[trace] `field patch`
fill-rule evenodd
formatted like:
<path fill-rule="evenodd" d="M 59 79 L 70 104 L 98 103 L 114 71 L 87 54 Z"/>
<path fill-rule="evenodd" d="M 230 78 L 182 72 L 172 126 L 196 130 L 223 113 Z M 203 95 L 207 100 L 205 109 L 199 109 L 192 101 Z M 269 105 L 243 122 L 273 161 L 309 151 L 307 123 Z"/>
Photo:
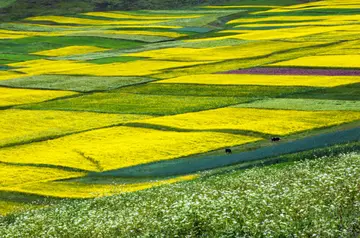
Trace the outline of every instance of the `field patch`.
<path fill-rule="evenodd" d="M 40 56 L 37 56 L 25 54 L 17 54 L 1 53 L 0 56 L 0 65 L 3 65 L 18 62 L 32 60 L 40 58 Z"/>
<path fill-rule="evenodd" d="M 0 160 L 4 162 L 35 164 L 49 164 L 97 171 L 114 169 L 126 167 L 158 161 L 173 159 L 193 154 L 201 153 L 217 149 L 228 146 L 252 142 L 261 139 L 242 135 L 235 135 L 213 132 L 184 132 L 162 131 L 158 130 L 126 127 L 111 127 L 113 128 L 101 129 L 72 135 L 52 140 L 9 148 L 0 149 Z M 48 153 L 50 149 L 52 153 Z"/>
<path fill-rule="evenodd" d="M 143 58 L 138 57 L 122 56 L 113 57 L 108 57 L 100 58 L 86 61 L 88 62 L 98 64 L 106 64 L 120 62 L 128 62 L 140 60 L 145 59 Z"/>
<path fill-rule="evenodd" d="M 137 20 L 119 20 L 115 21 L 111 19 L 107 20 L 98 20 L 82 18 L 73 17 L 59 16 L 36 16 L 34 17 L 30 17 L 25 19 L 25 20 L 30 21 L 34 21 L 34 22 L 38 21 L 43 22 L 52 22 L 61 24 L 65 24 L 86 25 L 132 25 L 149 24 L 153 24 L 163 22 L 163 20 L 149 20 L 145 21 Z"/>
<path fill-rule="evenodd" d="M 0 85 L 7 86 L 23 88 L 55 89 L 62 90 L 76 91 L 80 92 L 99 91 L 105 91 L 119 88 L 125 86 L 153 81 L 155 79 L 143 77 L 107 77 L 85 76 L 56 75 L 37 75 L 39 76 L 21 77 L 16 79 L 0 81 Z"/>
<path fill-rule="evenodd" d="M 353 84 L 345 85 L 334 87 L 327 88 L 311 91 L 304 93 L 296 93 L 292 95 L 288 95 L 285 97 L 294 98 L 298 98 L 317 99 L 338 100 L 360 100 L 360 83 L 356 83 L 358 84 Z"/>
<path fill-rule="evenodd" d="M 263 56 L 279 51 L 303 47 L 311 45 L 310 43 L 299 43 L 267 41 L 260 44 L 257 42 L 252 42 L 244 44 L 231 46 L 222 46 L 207 48 L 187 48 L 183 47 L 175 48 L 170 48 L 146 51 L 137 53 L 133 53 L 127 54 L 128 56 L 143 57 L 149 57 L 153 59 L 162 60 L 194 61 L 204 61 L 224 60 L 246 58 L 256 57 Z M 201 41 L 205 39 L 200 39 Z"/>
<path fill-rule="evenodd" d="M 202 16 L 200 15 L 193 15 L 189 14 L 185 15 L 186 14 L 180 15 L 169 14 L 165 15 L 147 14 L 148 15 L 136 14 L 131 14 L 127 12 L 119 12 L 113 11 L 115 12 L 92 12 L 84 13 L 83 15 L 89 16 L 93 16 L 109 18 L 116 19 L 123 19 L 144 20 L 162 20 L 181 19 L 186 18 L 184 19 L 193 18 L 198 18 Z"/>
<path fill-rule="evenodd" d="M 46 111 L 24 110 L 11 110 L 9 109 L 0 111 L 0 123 L 3 125 L 0 128 L 0 147 L 5 145 L 18 144 L 54 137 L 76 132 L 123 123 L 131 121 L 149 118 L 151 116 L 139 115 L 117 114 L 106 114 L 83 112 Z M 17 120 L 16 127 L 12 123 Z"/>
<path fill-rule="evenodd" d="M 15 78 L 24 77 L 24 74 L 23 74 L 16 72 L 12 71 L 0 70 L 0 81 L 5 80 L 11 79 Z"/>
<path fill-rule="evenodd" d="M 221 129 L 234 130 L 243 130 L 254 131 L 268 134 L 279 135 L 286 135 L 307 130 L 331 126 L 353 121 L 360 119 L 360 112 L 354 112 L 340 113 L 336 111 L 313 112 L 309 111 L 283 110 L 276 110 L 237 108 L 233 107 L 231 108 L 223 108 L 212 110 L 156 118 L 143 120 L 141 123 L 160 125 L 184 129 L 205 130 Z"/>
<path fill-rule="evenodd" d="M 259 108 L 280 109 L 295 110 L 318 111 L 360 111 L 360 101 L 338 100 L 332 100 L 310 99 L 302 99 L 280 98 L 276 98 L 274 99 L 269 99 L 261 100 L 249 103 L 240 104 L 235 107 L 244 108 Z"/>
<path fill-rule="evenodd" d="M 36 182 L 43 182 L 61 179 L 65 179 L 74 178 L 84 176 L 87 174 L 84 172 L 79 172 L 69 171 L 53 168 L 31 166 L 11 165 L 0 163 L 0 176 L 2 179 L 0 183 L 0 190 L 13 187 L 19 185 Z"/>
<path fill-rule="evenodd" d="M 0 87 L 0 107 L 32 103 L 36 103 L 60 97 L 68 96 L 77 94 L 75 92 L 61 91 L 42 90 L 20 89 L 4 88 Z"/>
<path fill-rule="evenodd" d="M 209 97 L 187 96 L 165 95 L 147 95 L 124 93 L 116 91 L 104 93 L 97 93 L 69 99 L 59 100 L 38 104 L 31 105 L 26 107 L 27 109 L 58 110 L 69 110 L 84 111 L 103 112 L 120 113 L 143 114 L 165 115 L 172 114 L 177 114 L 227 106 L 237 104 L 248 100 L 247 98 L 225 97 Z"/>
<path fill-rule="evenodd" d="M 272 64 L 268 65 L 270 66 L 274 66 L 307 67 L 317 67 L 340 68 L 360 68 L 360 55 L 323 55 L 319 56 L 311 56 L 303 57 L 291 60 L 281 62 Z"/>
<path fill-rule="evenodd" d="M 66 47 L 55 49 L 37 52 L 36 52 L 32 54 L 46 56 L 51 56 L 55 57 L 60 56 L 66 56 L 82 54 L 98 52 L 104 51 L 109 49 L 106 49 L 93 46 L 70 46 Z"/>
<path fill-rule="evenodd" d="M 83 68 L 89 67 L 96 66 L 95 64 L 86 63 L 67 60 L 53 60 L 40 59 L 36 60 L 33 60 L 22 62 L 13 63 L 8 65 L 9 66 L 16 68 L 16 71 L 19 72 L 26 74 L 29 76 L 44 74 L 54 74 L 58 72 L 66 71 L 71 70 L 80 70 Z"/>
<path fill-rule="evenodd" d="M 64 75 L 81 75 L 104 76 L 144 76 L 159 73 L 163 70 L 168 69 L 174 68 L 178 68 L 206 63 L 207 62 L 186 62 L 170 61 L 148 60 L 141 60 L 129 62 L 120 63 L 102 64 L 102 65 L 86 63 L 82 63 L 64 60 L 60 62 L 62 67 L 51 71 L 50 72 L 48 68 L 43 70 L 42 72 L 49 73 Z M 27 72 L 23 69 L 21 69 L 22 72 Z M 29 65 L 30 68 L 35 66 Z M 56 64 L 54 62 L 54 67 Z"/>
<path fill-rule="evenodd" d="M 190 175 L 186 176 L 181 176 L 167 179 L 144 182 L 129 184 L 85 184 L 74 182 L 56 182 L 46 181 L 35 183 L 29 183 L 22 185 L 10 187 L 7 191 L 20 192 L 39 195 L 46 196 L 61 198 L 91 198 L 103 196 L 110 196 L 116 194 L 137 191 L 147 189 L 152 187 L 184 181 L 195 179 L 198 175 Z"/>
<path fill-rule="evenodd" d="M 360 76 L 321 76 L 299 75 L 278 75 L 234 74 L 200 74 L 198 75 L 192 75 L 176 77 L 176 78 L 167 79 L 155 82 L 156 83 L 178 83 L 201 84 L 233 85 L 258 85 L 281 86 L 298 86 L 321 87 L 332 87 L 347 84 L 357 83 L 360 82 Z"/>
<path fill-rule="evenodd" d="M 187 34 L 183 33 L 167 31 L 160 31 L 142 30 L 106 30 L 97 32 L 95 31 L 91 33 L 95 33 L 109 35 L 128 35 L 132 36 L 132 35 L 136 36 L 140 35 L 147 36 L 157 36 L 162 37 L 175 38 L 187 36 Z"/>
<path fill-rule="evenodd" d="M 360 70 L 352 69 L 327 69 L 305 68 L 294 68 L 288 67 L 290 68 L 282 67 L 260 67 L 256 68 L 244 69 L 238 70 L 234 70 L 225 72 L 223 73 L 234 74 L 244 74 L 277 75 L 301 75 L 322 76 L 360 76 Z"/>
<path fill-rule="evenodd" d="M 277 86 L 241 85 L 218 85 L 196 84 L 189 84 L 167 83 L 147 83 L 149 84 L 137 85 L 123 88 L 118 91 L 124 93 L 140 94 L 157 95 L 168 95 L 191 96 L 200 96 L 223 97 L 246 97 L 248 98 L 253 97 L 257 98 L 276 97 L 290 94 L 314 90 L 317 88 L 307 87 L 299 87 Z"/>
<path fill-rule="evenodd" d="M 41 207 L 34 204 L 24 203 L 4 200 L 0 200 L 0 217 L 1 215 L 5 216 L 5 215 L 17 212 L 26 211 L 30 210 L 34 208 Z"/>
<path fill-rule="evenodd" d="M 81 46 L 92 46 L 101 48 L 114 49 L 121 49 L 134 48 L 145 44 L 140 42 L 130 40 L 114 39 L 98 37 L 86 36 L 60 36 L 56 37 L 46 36 L 37 36 L 35 37 L 30 37 L 21 39 L 11 40 L 0 40 L 0 52 L 11 54 L 21 54 L 34 53 L 34 52 L 50 50 L 63 47 L 76 45 Z"/>

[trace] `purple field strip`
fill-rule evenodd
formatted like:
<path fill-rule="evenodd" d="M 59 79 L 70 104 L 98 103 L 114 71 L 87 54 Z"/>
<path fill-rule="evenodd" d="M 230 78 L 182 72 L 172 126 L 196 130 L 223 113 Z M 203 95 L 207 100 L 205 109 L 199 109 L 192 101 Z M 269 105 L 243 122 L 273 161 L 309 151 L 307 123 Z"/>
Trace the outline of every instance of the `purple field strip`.
<path fill-rule="evenodd" d="M 278 67 L 280 68 L 272 67 L 266 68 L 258 67 L 260 68 L 255 68 L 239 70 L 233 70 L 225 72 L 220 73 L 223 74 L 252 74 L 275 75 L 308 75 L 329 76 L 360 76 L 360 70 L 350 69 L 322 69 L 300 68 L 292 68 Z"/>

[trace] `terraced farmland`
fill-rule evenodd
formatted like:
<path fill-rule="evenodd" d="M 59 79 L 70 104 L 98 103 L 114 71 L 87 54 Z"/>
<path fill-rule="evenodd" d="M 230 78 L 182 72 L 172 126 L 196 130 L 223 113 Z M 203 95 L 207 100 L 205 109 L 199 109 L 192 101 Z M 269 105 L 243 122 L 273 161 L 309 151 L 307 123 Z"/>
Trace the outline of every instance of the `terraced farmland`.
<path fill-rule="evenodd" d="M 162 176 L 115 176 L 117 170 L 140 171 L 144 174 L 151 174 L 151 168 L 168 169 L 171 162 L 201 159 L 206 163 L 207 156 L 216 156 L 226 164 L 225 148 L 231 148 L 233 155 L 271 146 L 270 138 L 280 136 L 285 143 L 324 133 L 357 128 L 360 123 L 360 1 L 324 0 L 287 6 L 269 5 L 232 5 L 200 7 L 180 10 L 157 10 L 92 12 L 63 16 L 47 15 L 30 17 L 13 22 L 0 23 L 0 151 L 0 213 L 4 214 L 42 207 L 65 198 L 77 199 L 92 198 L 140 190 L 181 181 L 197 179 L 203 172 L 192 168 L 195 173 L 169 174 Z"/>

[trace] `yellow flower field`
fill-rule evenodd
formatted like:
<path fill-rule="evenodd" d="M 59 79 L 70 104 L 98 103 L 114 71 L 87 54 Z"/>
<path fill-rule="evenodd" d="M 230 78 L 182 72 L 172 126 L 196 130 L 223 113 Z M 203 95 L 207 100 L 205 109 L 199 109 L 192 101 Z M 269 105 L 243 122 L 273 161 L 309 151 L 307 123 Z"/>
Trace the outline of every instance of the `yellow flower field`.
<path fill-rule="evenodd" d="M 272 13 L 277 12 L 275 13 L 284 12 L 292 12 L 301 10 L 305 8 L 316 9 L 316 10 L 327 9 L 349 9 L 356 8 L 360 7 L 360 3 L 355 1 L 342 1 L 340 2 L 327 0 L 325 1 L 318 1 L 301 4 L 298 4 L 290 6 L 279 7 L 268 11 L 263 11 L 267 13 Z M 260 12 L 258 13 L 262 13 L 264 12 Z"/>
<path fill-rule="evenodd" d="M 316 16 L 271 16 L 263 17 L 245 18 L 241 18 L 232 20 L 226 23 L 229 24 L 234 24 L 249 23 L 253 23 L 267 21 L 271 22 L 274 21 L 285 21 L 289 22 L 306 21 L 326 20 L 330 18 L 329 16 L 318 16 L 314 15 Z"/>
<path fill-rule="evenodd" d="M 198 175 L 187 175 L 168 179 L 164 180 L 152 181 L 139 183 L 127 184 L 86 184 L 74 182 L 51 182 L 29 183 L 22 185 L 14 186 L 3 189 L 0 188 L 0 190 L 19 192 L 53 197 L 66 198 L 90 198 L 104 196 L 108 196 L 121 193 L 137 191 L 147 189 L 152 187 L 184 181 L 195 179 Z"/>
<path fill-rule="evenodd" d="M 194 75 L 182 76 L 174 78 L 153 82 L 154 83 L 176 83 L 199 84 L 206 84 L 229 85 L 260 85 L 283 86 L 300 86 L 323 87 L 331 87 L 348 84 L 356 83 L 360 82 L 360 76 L 326 76 L 292 75 L 264 75 L 242 74 L 200 74 L 198 75 Z M 272 65 L 278 65 L 277 63 Z"/>
<path fill-rule="evenodd" d="M 0 32 L 0 39 L 18 39 L 27 37 L 26 35 L 22 35 L 16 34 L 17 35 L 13 34 L 3 33 Z"/>
<path fill-rule="evenodd" d="M 34 110 L 24 110 L 13 109 L 9 110 L 0 111 L 0 122 L 2 126 L 0 128 L 0 146 L 8 144 L 30 141 L 51 136 L 55 136 L 89 129 L 96 128 L 138 120 L 150 118 L 152 116 L 144 115 L 118 114 L 106 114 L 102 113 L 80 112 L 62 111 Z M 12 123 L 16 120 L 16 128 Z"/>
<path fill-rule="evenodd" d="M 163 160 L 168 160 L 190 155 L 209 151 L 228 146 L 236 145 L 256 141 L 262 139 L 253 137 L 212 132 L 178 132 L 126 127 L 111 127 L 113 128 L 102 129 L 81 133 L 43 142 L 9 148 L 0 149 L 0 161 L 6 162 L 40 164 L 49 164 L 58 165 L 97 171 L 114 169 L 126 167 Z"/>
<path fill-rule="evenodd" d="M 231 38 L 247 40 L 261 40 L 286 39 L 316 34 L 333 31 L 340 30 L 344 27 L 340 26 L 330 26 L 326 27 L 320 26 L 306 26 L 302 27 L 290 28 L 280 29 L 260 30 L 254 31 L 248 30 L 250 31 L 236 30 L 224 30 L 219 33 L 238 33 L 238 35 L 227 36 L 225 37 Z"/>
<path fill-rule="evenodd" d="M 85 67 L 91 67 L 95 65 L 93 64 L 66 60 L 58 60 L 60 61 L 50 60 L 40 59 L 38 60 L 33 60 L 22 62 L 8 64 L 9 66 L 14 67 L 20 67 L 16 69 L 16 70 L 23 73 L 28 75 L 29 76 L 44 74 L 53 74 L 59 71 L 72 70 L 70 69 L 79 70 Z"/>
<path fill-rule="evenodd" d="M 91 33 L 111 34 L 124 35 L 136 35 L 155 36 L 160 36 L 174 38 L 180 37 L 187 36 L 187 34 L 175 32 L 167 32 L 157 31 L 159 32 L 154 31 L 150 31 L 138 30 L 139 31 L 131 30 L 106 30 L 102 31 L 98 31 L 100 32 L 95 31 L 91 31 Z"/>
<path fill-rule="evenodd" d="M 276 63 L 270 65 L 273 66 L 288 66 L 309 67 L 327 67 L 332 68 L 330 67 L 341 68 L 360 68 L 360 56 L 359 54 L 355 54 L 353 55 L 331 55 L 311 56 L 303 57 L 292 60 Z"/>
<path fill-rule="evenodd" d="M 1 179 L 0 184 L 0 189 L 7 189 L 15 186 L 22 185 L 29 183 L 40 182 L 44 182 L 62 179 L 74 178 L 79 177 L 85 176 L 87 174 L 84 172 L 80 172 L 68 171 L 60 169 L 43 167 L 29 166 L 12 165 L 0 164 L 0 175 Z"/>
<path fill-rule="evenodd" d="M 92 46 L 70 46 L 66 47 L 43 51 L 32 53 L 33 54 L 47 56 L 67 56 L 81 54 L 91 53 L 104 51 L 108 50 L 108 49 Z"/>
<path fill-rule="evenodd" d="M 26 76 L 26 75 L 16 72 L 12 71 L 0 71 L 0 80 L 6 80 L 11 79 L 18 78 Z"/>
<path fill-rule="evenodd" d="M 139 15 L 131 14 L 124 12 L 87 12 L 89 13 L 85 13 L 82 15 L 92 16 L 96 16 L 109 18 L 118 19 L 123 19 L 142 20 L 156 20 L 175 19 L 179 19 L 188 18 L 188 19 L 201 17 L 203 15 L 172 15 L 174 16 L 168 15 Z"/>
<path fill-rule="evenodd" d="M 197 129 L 201 130 L 218 129 L 225 129 L 244 130 L 255 131 L 268 134 L 281 135 L 285 135 L 297 132 L 324 127 L 336 125 L 360 119 L 360 112 L 352 112 L 324 111 L 319 112 L 311 111 L 281 110 L 253 109 L 241 108 L 223 108 L 219 109 L 184 114 L 172 116 L 168 116 L 144 120 L 142 123 L 146 123 L 173 127 L 185 129 Z"/>
<path fill-rule="evenodd" d="M 16 31 L 10 30 L 0 29 L 0 39 L 16 39 L 34 36 L 61 36 L 67 34 L 64 32 L 45 32 L 27 31 Z"/>
<path fill-rule="evenodd" d="M 48 100 L 60 97 L 68 96 L 76 94 L 78 94 L 74 92 L 64 91 L 42 90 L 23 89 L 1 88 L 0 86 L 0 106 L 6 106 L 23 104 L 34 103 Z"/>
<path fill-rule="evenodd" d="M 83 75 L 106 76 L 142 76 L 149 75 L 162 72 L 160 70 L 196 65 L 209 62 L 187 62 L 167 61 L 145 60 L 139 60 L 137 61 L 128 62 L 124 63 L 115 63 L 98 65 L 94 64 L 82 63 L 75 63 L 71 65 L 73 69 L 60 71 L 59 69 L 55 72 L 51 72 L 52 74 L 71 75 Z M 76 64 L 80 65 L 76 68 Z M 80 67 L 81 65 L 85 66 L 80 68 Z"/>
<path fill-rule="evenodd" d="M 163 20 L 148 20 L 146 21 L 134 20 L 112 21 L 111 19 L 107 20 L 98 20 L 79 18 L 74 17 L 58 16 L 38 16 L 34 17 L 30 17 L 25 19 L 25 20 L 32 21 L 47 21 L 64 24 L 68 24 L 89 25 L 128 25 L 149 24 L 153 24 L 163 22 Z"/>
<path fill-rule="evenodd" d="M 315 43 L 309 43 L 303 42 L 299 43 L 289 42 L 282 42 L 268 41 L 261 44 L 256 42 L 252 42 L 244 44 L 233 46 L 224 46 L 208 48 L 170 48 L 146 51 L 137 53 L 133 53 L 127 54 L 127 56 L 144 57 L 149 57 L 153 59 L 162 60 L 194 61 L 215 60 L 224 60 L 246 58 L 262 56 L 283 50 L 296 48 L 301 47 L 308 46 Z M 208 40 L 206 39 L 199 39 L 202 40 Z"/>

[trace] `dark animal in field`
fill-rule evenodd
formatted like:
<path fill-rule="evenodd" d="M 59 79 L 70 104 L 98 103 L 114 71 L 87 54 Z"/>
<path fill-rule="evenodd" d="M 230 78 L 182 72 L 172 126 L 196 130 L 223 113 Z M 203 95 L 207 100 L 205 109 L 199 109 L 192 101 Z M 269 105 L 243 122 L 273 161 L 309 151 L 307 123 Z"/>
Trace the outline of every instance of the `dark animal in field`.
<path fill-rule="evenodd" d="M 270 139 L 272 140 L 271 141 L 273 142 L 277 142 L 281 140 L 279 137 L 274 137 Z"/>
<path fill-rule="evenodd" d="M 226 155 L 227 154 L 231 154 L 232 152 L 232 150 L 228 148 L 226 149 L 225 150 Z"/>

